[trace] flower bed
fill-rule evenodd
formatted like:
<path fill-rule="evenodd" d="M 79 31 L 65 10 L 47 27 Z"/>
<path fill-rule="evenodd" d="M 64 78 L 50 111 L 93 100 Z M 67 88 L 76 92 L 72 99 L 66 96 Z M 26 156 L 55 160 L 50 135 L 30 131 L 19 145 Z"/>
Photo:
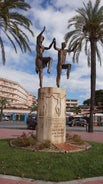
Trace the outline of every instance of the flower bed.
<path fill-rule="evenodd" d="M 25 134 L 24 132 L 21 136 L 15 139 L 10 140 L 10 144 L 11 146 L 20 148 L 25 149 L 31 151 L 39 151 L 56 152 L 70 152 L 83 151 L 89 149 L 90 147 L 86 142 L 82 140 L 80 136 L 76 135 L 70 136 L 68 133 L 66 137 L 66 142 L 62 144 L 53 144 L 48 140 L 46 140 L 43 142 L 42 143 L 37 141 L 35 135 L 31 133 L 29 134 Z"/>

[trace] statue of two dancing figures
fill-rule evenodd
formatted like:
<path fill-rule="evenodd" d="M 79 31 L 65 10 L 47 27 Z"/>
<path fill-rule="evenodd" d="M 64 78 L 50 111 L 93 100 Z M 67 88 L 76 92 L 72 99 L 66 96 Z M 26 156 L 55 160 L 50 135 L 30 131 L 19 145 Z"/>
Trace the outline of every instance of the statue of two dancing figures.
<path fill-rule="evenodd" d="M 43 76 L 43 68 L 48 67 L 47 70 L 48 73 L 50 73 L 50 71 L 52 64 L 52 58 L 50 57 L 44 57 L 43 54 L 45 50 L 49 50 L 53 45 L 54 49 L 58 51 L 58 55 L 57 70 L 56 84 L 59 89 L 60 85 L 60 80 L 62 72 L 62 69 L 66 69 L 67 71 L 67 80 L 69 77 L 71 68 L 71 64 L 65 64 L 66 60 L 66 55 L 74 50 L 74 48 L 71 50 L 65 49 L 66 45 L 66 43 L 64 42 L 61 43 L 61 48 L 58 48 L 56 45 L 56 40 L 54 37 L 51 43 L 48 47 L 46 47 L 42 44 L 44 39 L 44 36 L 42 35 L 45 30 L 45 27 L 44 27 L 40 34 L 37 36 L 36 51 L 36 61 L 35 59 L 36 65 L 36 72 L 39 73 L 40 87 L 41 88 L 42 88 Z"/>

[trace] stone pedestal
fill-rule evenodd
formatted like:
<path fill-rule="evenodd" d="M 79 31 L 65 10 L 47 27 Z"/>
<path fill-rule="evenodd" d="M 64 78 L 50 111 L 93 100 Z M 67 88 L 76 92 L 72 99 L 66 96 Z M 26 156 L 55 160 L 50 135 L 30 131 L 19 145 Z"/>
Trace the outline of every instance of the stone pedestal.
<path fill-rule="evenodd" d="M 38 117 L 37 134 L 36 132 L 37 139 L 38 141 L 43 142 L 46 140 L 48 140 L 53 143 L 57 144 L 61 143 L 65 143 L 66 139 L 66 94 L 65 90 L 60 88 L 44 87 L 45 88 L 40 88 L 38 91 Z"/>

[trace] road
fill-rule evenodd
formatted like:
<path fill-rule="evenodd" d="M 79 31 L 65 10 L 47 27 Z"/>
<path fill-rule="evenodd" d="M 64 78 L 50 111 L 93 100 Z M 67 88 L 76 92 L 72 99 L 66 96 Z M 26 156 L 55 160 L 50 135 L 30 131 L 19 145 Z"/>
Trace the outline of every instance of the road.
<path fill-rule="evenodd" d="M 82 127 L 78 126 L 70 127 L 68 126 L 66 127 L 67 131 L 77 131 L 81 132 L 79 131 L 85 132 L 89 131 L 87 129 L 87 127 Z M 94 130 L 93 128 L 94 132 L 103 132 L 103 126 L 94 126 Z"/>
<path fill-rule="evenodd" d="M 1 122 L 0 123 L 0 128 L 4 128 L 15 129 L 25 129 L 23 130 L 27 129 L 27 126 L 25 122 L 21 121 L 3 121 Z M 75 131 L 86 132 L 87 130 L 87 128 L 86 127 L 82 127 L 76 126 L 72 127 L 66 126 L 66 130 L 69 131 Z M 97 132 L 103 132 L 103 126 L 94 126 L 94 131 Z"/>
<path fill-rule="evenodd" d="M 1 122 L 0 123 L 0 128 L 4 128 L 15 129 L 27 129 L 27 126 L 25 122 L 21 121 L 3 121 Z"/>

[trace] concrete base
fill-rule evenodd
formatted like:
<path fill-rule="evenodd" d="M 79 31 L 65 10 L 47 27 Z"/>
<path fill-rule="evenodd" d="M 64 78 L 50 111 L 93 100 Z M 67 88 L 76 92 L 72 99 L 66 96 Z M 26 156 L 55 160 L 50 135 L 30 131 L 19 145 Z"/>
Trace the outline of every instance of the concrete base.
<path fill-rule="evenodd" d="M 38 141 L 43 142 L 46 140 L 48 140 L 53 143 L 59 144 L 60 143 L 65 143 L 66 139 L 66 93 L 64 89 L 48 87 L 43 87 L 45 88 L 40 88 L 38 91 L 38 119 L 37 132 L 36 136 Z"/>

